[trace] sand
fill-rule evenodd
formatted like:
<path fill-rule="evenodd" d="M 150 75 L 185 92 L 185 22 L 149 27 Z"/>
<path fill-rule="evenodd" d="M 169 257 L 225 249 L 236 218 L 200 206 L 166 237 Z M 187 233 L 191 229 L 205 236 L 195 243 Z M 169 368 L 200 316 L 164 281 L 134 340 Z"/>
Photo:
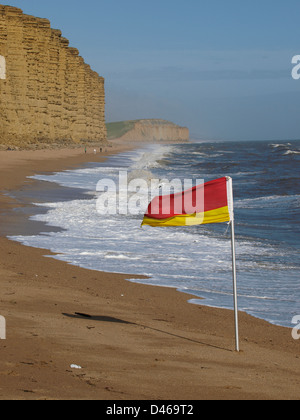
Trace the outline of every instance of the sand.
<path fill-rule="evenodd" d="M 235 352 L 233 311 L 196 306 L 188 303 L 189 296 L 172 289 L 140 285 L 126 280 L 129 276 L 85 270 L 45 256 L 49 251 L 27 247 L 9 240 L 2 234 L 0 241 L 0 314 L 7 319 L 7 340 L 0 340 L 0 400 L 21 400 L 166 400 L 273 399 L 298 399 L 300 395 L 300 341 L 293 340 L 290 329 L 275 326 L 240 312 L 241 353 Z M 9 191 L 22 189 L 27 176 L 36 173 L 78 167 L 81 163 L 105 159 L 101 154 L 94 155 L 90 149 L 86 156 L 81 149 L 58 150 L 27 152 L 0 152 L 0 233 L 5 231 L 5 225 L 14 218 L 12 208 L 22 205 L 6 195 Z M 114 144 L 108 153 L 114 153 L 135 146 Z M 70 365 L 77 365 L 82 369 L 73 369 Z"/>

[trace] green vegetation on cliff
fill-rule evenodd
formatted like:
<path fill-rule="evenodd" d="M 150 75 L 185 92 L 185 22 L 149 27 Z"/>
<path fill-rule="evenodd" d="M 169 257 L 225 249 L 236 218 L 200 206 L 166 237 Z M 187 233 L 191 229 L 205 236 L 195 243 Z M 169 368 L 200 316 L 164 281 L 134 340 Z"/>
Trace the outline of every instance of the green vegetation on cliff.
<path fill-rule="evenodd" d="M 120 122 L 106 123 L 107 133 L 107 139 L 109 140 L 119 138 L 121 137 L 129 131 L 133 129 L 135 124 L 135 121 L 124 121 Z"/>
<path fill-rule="evenodd" d="M 140 120 L 135 120 L 118 122 L 108 123 L 106 124 L 108 140 L 118 139 L 135 141 L 151 141 L 158 142 L 169 141 L 167 142 L 176 141 L 189 141 L 189 132 L 188 128 L 179 126 L 169 121 L 161 119 L 142 119 Z"/>

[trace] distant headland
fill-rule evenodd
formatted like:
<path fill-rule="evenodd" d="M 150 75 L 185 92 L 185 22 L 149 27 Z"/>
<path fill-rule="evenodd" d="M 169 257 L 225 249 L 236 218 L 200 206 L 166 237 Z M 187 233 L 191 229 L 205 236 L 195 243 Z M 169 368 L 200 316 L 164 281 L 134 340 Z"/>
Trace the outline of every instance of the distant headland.
<path fill-rule="evenodd" d="M 115 122 L 106 124 L 107 130 L 107 136 L 108 140 L 118 139 L 122 141 L 151 142 L 184 142 L 189 141 L 190 136 L 188 127 L 182 127 L 173 123 L 172 122 L 160 119 L 142 119 L 138 120 Z"/>

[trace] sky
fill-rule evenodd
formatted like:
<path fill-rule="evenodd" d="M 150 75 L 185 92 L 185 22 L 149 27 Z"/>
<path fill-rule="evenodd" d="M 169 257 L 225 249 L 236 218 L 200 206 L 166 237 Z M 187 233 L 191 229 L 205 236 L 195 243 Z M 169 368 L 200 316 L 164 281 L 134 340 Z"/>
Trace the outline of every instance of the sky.
<path fill-rule="evenodd" d="M 49 1 L 33 0 L 7 0 L 7 4 L 21 8 L 25 13 L 49 19 L 53 28 L 62 30 L 63 36 L 70 40 L 70 45 L 79 49 L 80 54 L 92 68 L 105 78 L 106 98 L 106 122 L 148 118 L 162 118 L 190 128 L 191 139 L 202 140 L 248 141 L 253 140 L 287 140 L 300 139 L 300 80 L 292 79 L 292 58 L 300 53 L 300 0 L 89 0 L 53 0 Z"/>

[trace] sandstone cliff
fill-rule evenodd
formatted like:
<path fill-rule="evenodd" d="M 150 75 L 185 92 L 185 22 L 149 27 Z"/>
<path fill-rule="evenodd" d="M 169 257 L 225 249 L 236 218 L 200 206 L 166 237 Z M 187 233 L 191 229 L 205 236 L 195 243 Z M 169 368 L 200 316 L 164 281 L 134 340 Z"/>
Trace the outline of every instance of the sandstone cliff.
<path fill-rule="evenodd" d="M 118 138 L 118 139 L 126 141 L 165 142 L 176 142 L 189 141 L 189 129 L 185 127 L 181 127 L 171 122 L 158 119 L 151 119 L 149 120 L 142 120 L 119 122 L 107 124 L 108 138 L 110 140 Z"/>
<path fill-rule="evenodd" d="M 52 143 L 89 141 L 96 142 L 106 141 L 104 80 L 86 64 L 77 49 L 69 47 L 69 41 L 63 37 L 60 30 L 51 29 L 49 20 L 26 15 L 19 9 L 13 7 L 0 5 L 0 144 L 24 146 L 35 143 Z"/>

